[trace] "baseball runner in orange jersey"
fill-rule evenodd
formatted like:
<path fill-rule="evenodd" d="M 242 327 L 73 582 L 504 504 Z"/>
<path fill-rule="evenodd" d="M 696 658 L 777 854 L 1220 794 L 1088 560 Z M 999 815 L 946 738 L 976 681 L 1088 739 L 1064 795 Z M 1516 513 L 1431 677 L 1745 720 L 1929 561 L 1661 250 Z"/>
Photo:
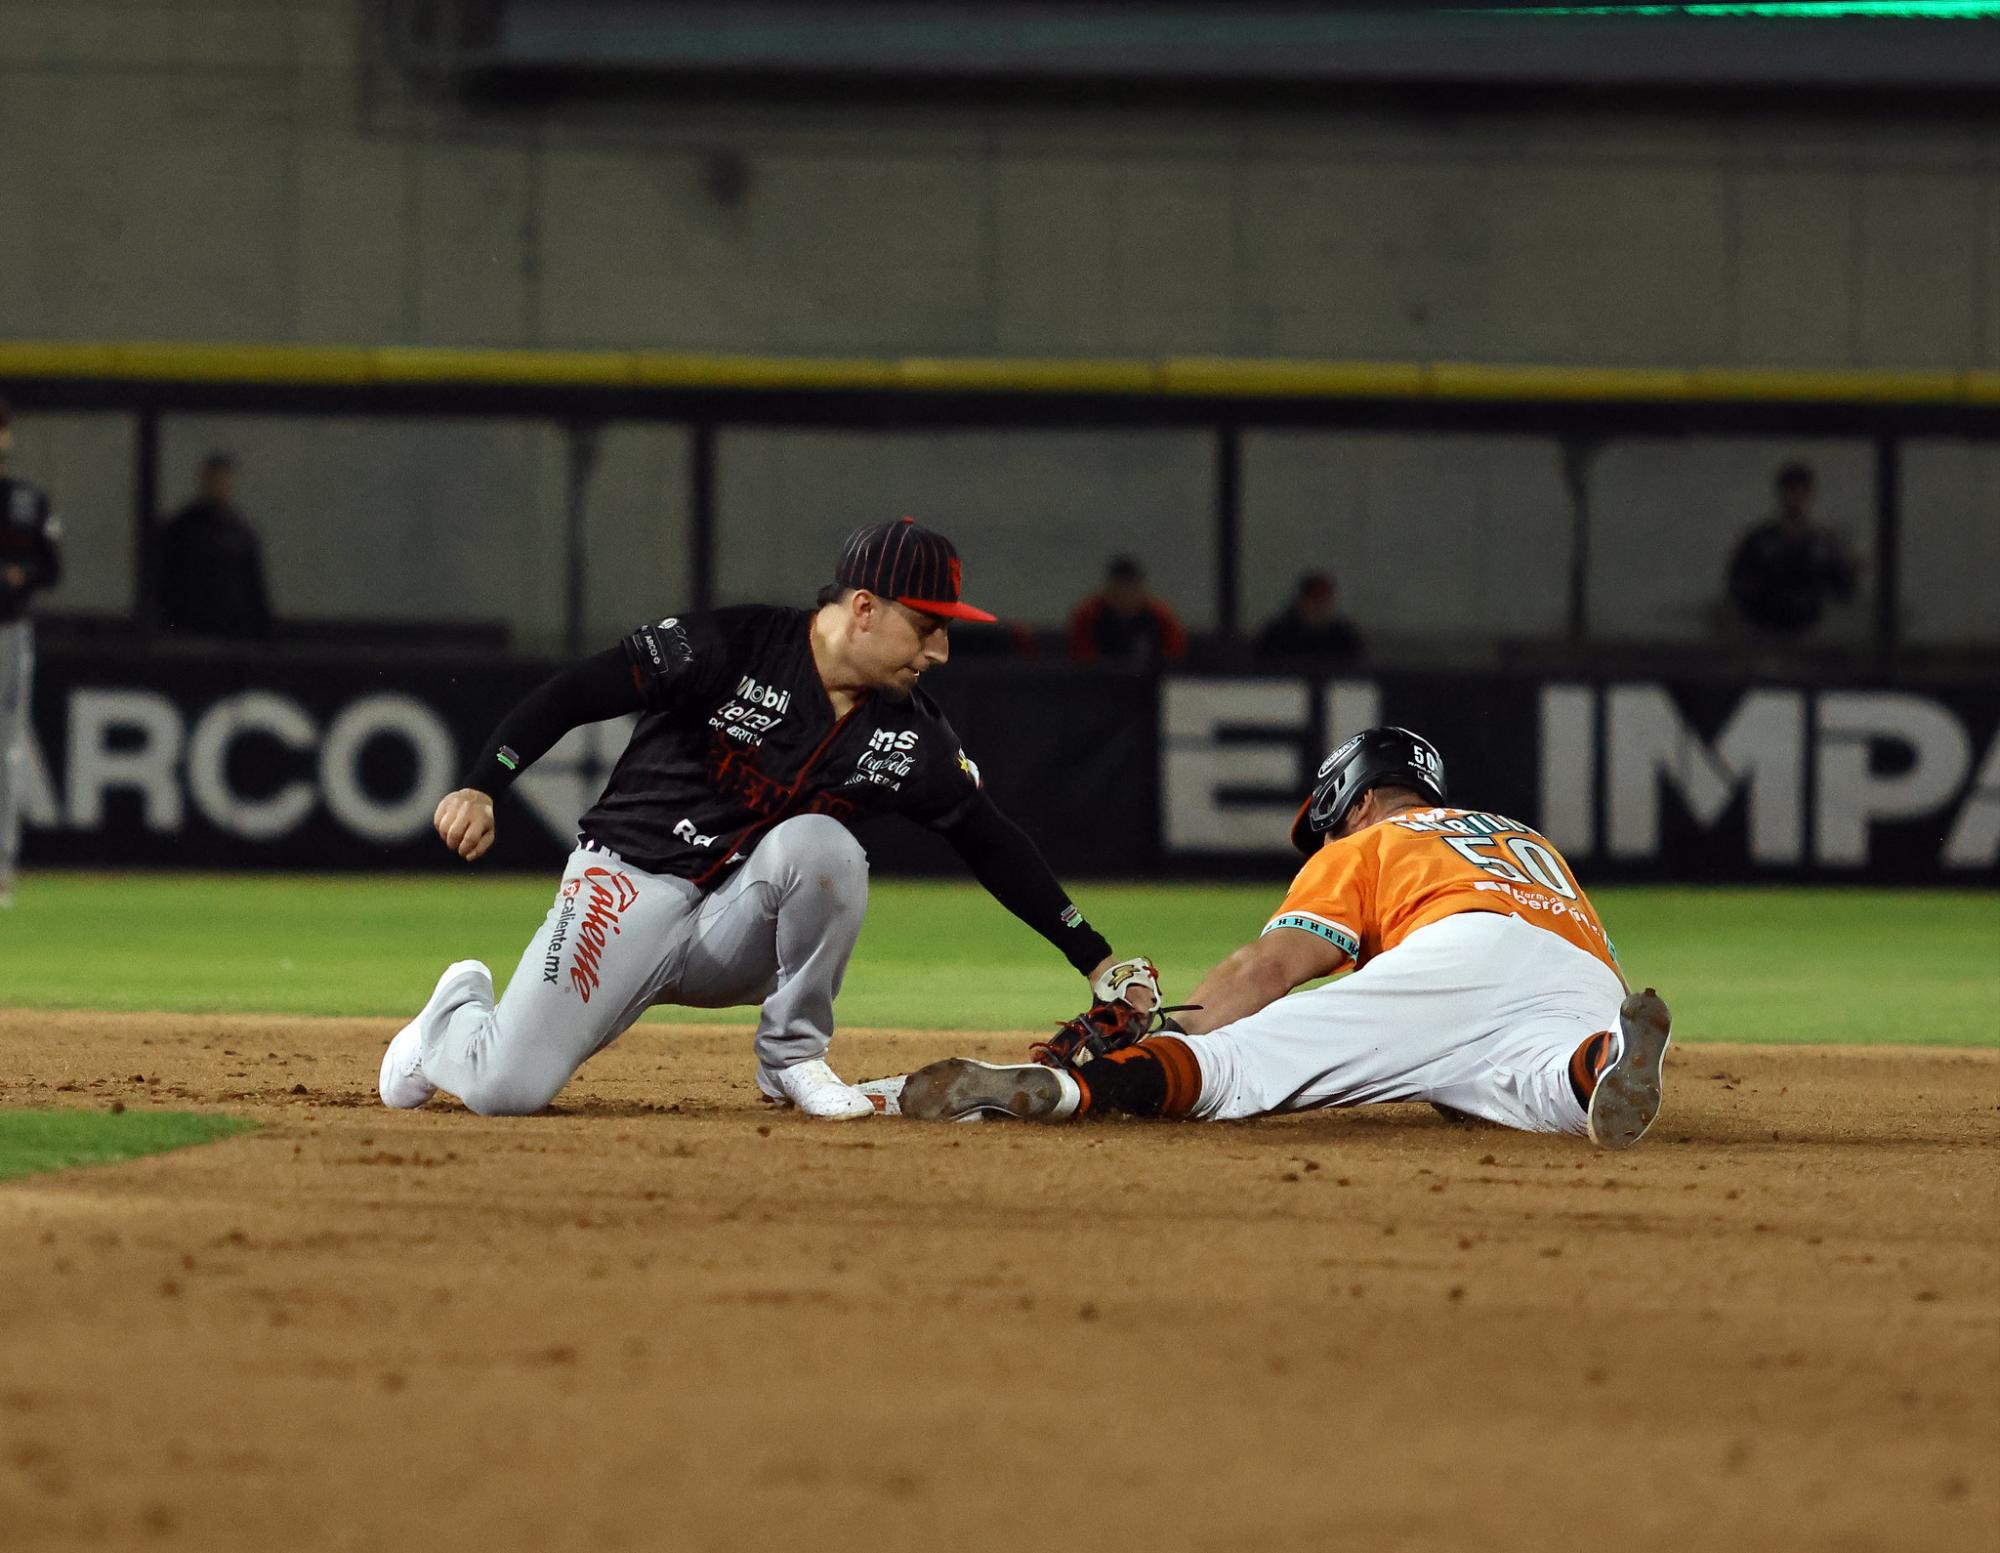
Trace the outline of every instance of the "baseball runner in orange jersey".
<path fill-rule="evenodd" d="M 1143 1039 L 1090 1039 L 1092 1014 L 1070 1024 L 1078 1039 L 1048 1042 L 1042 1064 L 1001 1067 L 953 1058 L 911 1074 L 898 1098 L 909 1116 L 955 1119 L 985 1113 L 1055 1121 L 1104 1112 L 1217 1120 L 1389 1101 L 1428 1101 L 1443 1111 L 1537 1132 L 1579 1134 L 1612 1149 L 1634 1144 L 1657 1116 L 1670 1019 L 1652 989 L 1630 996 L 1603 925 L 1555 847 L 1531 828 L 1499 814 L 1446 806 L 1443 763 L 1430 743 L 1402 728 L 1378 728 L 1352 738 L 1329 757 L 1292 830 L 1306 861 L 1258 939 L 1208 973 L 1177 1020 L 1157 1014 Z"/>

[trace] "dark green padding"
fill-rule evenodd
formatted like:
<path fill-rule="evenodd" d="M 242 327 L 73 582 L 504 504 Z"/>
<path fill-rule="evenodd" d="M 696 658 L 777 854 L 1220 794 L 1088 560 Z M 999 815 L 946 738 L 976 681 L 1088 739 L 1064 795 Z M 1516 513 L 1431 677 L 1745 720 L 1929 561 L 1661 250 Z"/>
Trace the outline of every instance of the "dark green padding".
<path fill-rule="evenodd" d="M 0 1181 L 40 1172 L 123 1161 L 251 1131 L 253 1122 L 222 1115 L 145 1111 L 0 1111 Z"/>

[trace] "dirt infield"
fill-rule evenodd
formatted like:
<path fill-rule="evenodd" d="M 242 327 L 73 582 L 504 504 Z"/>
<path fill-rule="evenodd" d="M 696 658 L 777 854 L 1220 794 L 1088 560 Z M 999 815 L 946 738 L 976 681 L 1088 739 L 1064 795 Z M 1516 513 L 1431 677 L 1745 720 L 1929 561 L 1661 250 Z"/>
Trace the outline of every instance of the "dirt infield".
<path fill-rule="evenodd" d="M 1690 1047 L 1672 1056 L 1668 1112 L 1632 1154 L 1446 1123 L 1409 1106 L 1235 1126 L 811 1124 L 757 1105 L 743 1034 L 644 1027 L 589 1068 L 549 1116 L 488 1122 L 449 1106 L 394 1116 L 372 1097 L 385 1023 L 0 1013 L 0 1106 L 220 1107 L 263 1123 L 256 1135 L 127 1165 L 0 1184 L 0 1548 L 758 1548 L 1994 1548 L 2000 1502 L 2000 1053 Z M 849 1034 L 836 1054 L 855 1077 L 964 1049 L 1001 1055 L 1015 1043 L 932 1035 Z"/>

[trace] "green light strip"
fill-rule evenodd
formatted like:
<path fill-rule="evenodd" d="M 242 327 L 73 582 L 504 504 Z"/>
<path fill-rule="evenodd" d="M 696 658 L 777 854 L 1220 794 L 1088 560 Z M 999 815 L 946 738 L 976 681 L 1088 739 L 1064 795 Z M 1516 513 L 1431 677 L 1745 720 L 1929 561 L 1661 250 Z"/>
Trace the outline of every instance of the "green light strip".
<path fill-rule="evenodd" d="M 1581 17 L 1627 16 L 1654 17 L 1797 19 L 1885 18 L 1892 19 L 1949 20 L 2000 19 L 2000 0 L 1822 0 L 1767 0 L 1763 3 L 1708 3 L 1511 7 L 1480 10 L 1459 9 L 1455 14 Z"/>

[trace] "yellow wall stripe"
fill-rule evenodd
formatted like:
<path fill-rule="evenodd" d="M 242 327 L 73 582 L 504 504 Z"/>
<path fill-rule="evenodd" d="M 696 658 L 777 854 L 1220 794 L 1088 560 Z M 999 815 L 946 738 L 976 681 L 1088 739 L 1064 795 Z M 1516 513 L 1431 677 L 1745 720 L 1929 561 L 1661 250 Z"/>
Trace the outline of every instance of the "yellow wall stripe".
<path fill-rule="evenodd" d="M 826 389 L 1189 397 L 1389 398 L 1441 401 L 1683 402 L 1972 406 L 2000 406 L 2000 372 L 1788 369 L 1719 367 L 1673 369 L 1179 357 L 1153 361 L 1109 359 L 759 357 L 687 353 L 148 343 L 0 342 L 0 390 L 9 378 L 88 379 L 151 384 L 182 382 L 366 387 L 376 385 L 650 388 Z"/>

